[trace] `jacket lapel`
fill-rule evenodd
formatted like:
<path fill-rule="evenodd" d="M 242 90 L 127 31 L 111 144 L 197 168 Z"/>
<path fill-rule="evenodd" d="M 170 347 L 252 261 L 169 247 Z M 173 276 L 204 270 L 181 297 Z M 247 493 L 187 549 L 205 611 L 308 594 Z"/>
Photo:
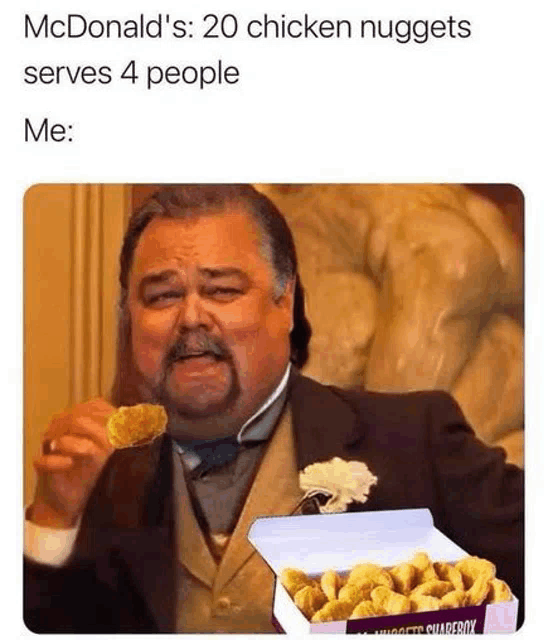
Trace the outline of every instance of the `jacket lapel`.
<path fill-rule="evenodd" d="M 255 550 L 249 542 L 247 536 L 250 526 L 258 516 L 286 515 L 292 512 L 302 497 L 302 492 L 299 487 L 293 433 L 291 409 L 287 406 L 267 448 L 235 529 L 220 563 L 219 570 L 215 580 L 214 590 L 217 594 L 234 576 L 246 561 L 251 557 Z"/>
<path fill-rule="evenodd" d="M 341 457 L 345 459 L 349 457 L 348 447 L 360 437 L 357 430 L 358 418 L 349 405 L 330 389 L 294 372 L 291 379 L 290 394 L 290 402 L 292 407 L 298 467 L 300 471 L 311 463 L 328 460 L 334 457 Z"/>
<path fill-rule="evenodd" d="M 175 585 L 172 502 L 170 498 L 172 487 L 171 440 L 165 436 L 146 447 L 130 450 L 123 450 L 115 453 L 101 483 L 96 489 L 97 498 L 90 510 L 89 517 L 94 526 L 87 528 L 87 543 L 97 550 L 100 538 L 108 548 L 114 549 L 115 558 L 104 556 L 102 564 L 102 579 L 112 583 L 117 589 L 124 588 L 116 584 L 117 574 L 116 565 L 122 563 L 132 576 L 131 583 L 147 604 L 159 631 L 172 631 L 175 623 L 174 610 Z"/>

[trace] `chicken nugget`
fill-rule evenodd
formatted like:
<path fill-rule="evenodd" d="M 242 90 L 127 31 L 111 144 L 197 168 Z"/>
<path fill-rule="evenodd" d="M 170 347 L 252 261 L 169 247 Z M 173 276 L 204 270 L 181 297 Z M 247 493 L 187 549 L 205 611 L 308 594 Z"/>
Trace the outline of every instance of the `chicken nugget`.
<path fill-rule="evenodd" d="M 108 417 L 106 427 L 108 440 L 113 447 L 119 449 L 145 445 L 164 433 L 167 425 L 167 414 L 163 406 L 145 403 L 132 406 L 121 406 Z"/>
<path fill-rule="evenodd" d="M 360 601 L 369 599 L 371 591 L 371 587 L 366 585 L 348 583 L 340 588 L 338 595 L 338 601 L 347 602 L 353 606 L 354 608 Z"/>
<path fill-rule="evenodd" d="M 340 576 L 333 570 L 328 570 L 322 575 L 320 583 L 321 588 L 328 600 L 332 601 L 337 599 L 339 590 L 342 586 L 343 582 Z"/>
<path fill-rule="evenodd" d="M 280 575 L 280 580 L 282 584 L 291 596 L 293 598 L 300 589 L 306 586 L 311 586 L 313 582 L 304 572 L 298 569 L 290 568 L 285 568 Z"/>
<path fill-rule="evenodd" d="M 429 556 L 426 552 L 421 551 L 415 553 L 413 557 L 411 558 L 410 563 L 414 565 L 421 572 L 425 570 L 432 565 L 431 560 Z"/>
<path fill-rule="evenodd" d="M 441 598 L 440 605 L 440 609 L 448 609 L 464 607 L 468 605 L 467 595 L 464 590 L 454 590 L 449 592 Z"/>
<path fill-rule="evenodd" d="M 388 572 L 392 578 L 394 585 L 394 589 L 399 593 L 407 595 L 416 586 L 417 576 L 417 568 L 413 565 L 409 563 L 402 563 L 388 570 Z"/>
<path fill-rule="evenodd" d="M 465 590 L 463 579 L 461 572 L 452 565 L 445 562 L 434 562 L 433 564 L 438 577 L 441 580 L 451 582 L 455 590 Z"/>
<path fill-rule="evenodd" d="M 387 614 L 398 614 L 409 613 L 411 610 L 411 602 L 407 596 L 392 591 L 388 597 L 383 601 L 382 606 Z"/>
<path fill-rule="evenodd" d="M 486 599 L 490 591 L 490 581 L 481 576 L 476 580 L 470 588 L 466 591 L 467 597 L 467 602 L 469 606 L 474 606 L 481 605 Z"/>
<path fill-rule="evenodd" d="M 459 570 L 462 574 L 465 588 L 470 589 L 477 579 L 481 578 L 488 581 L 496 577 L 496 568 L 494 564 L 487 560 L 474 556 L 468 556 L 455 564 L 455 568 Z"/>
<path fill-rule="evenodd" d="M 372 602 L 376 605 L 384 607 L 384 603 L 390 596 L 394 592 L 389 588 L 383 585 L 379 585 L 372 590 L 370 594 L 371 603 Z"/>
<path fill-rule="evenodd" d="M 510 601 L 513 597 L 510 589 L 508 585 L 502 580 L 495 578 L 489 582 L 489 591 L 486 599 L 486 603 L 493 603 Z"/>
<path fill-rule="evenodd" d="M 387 586 L 392 589 L 394 586 L 392 578 L 388 572 L 378 565 L 370 563 L 364 563 L 355 566 L 350 573 L 347 581 L 348 583 L 359 584 L 366 586 L 373 586 L 382 585 Z"/>
<path fill-rule="evenodd" d="M 429 556 L 426 552 L 417 552 L 409 562 L 417 569 L 417 584 L 438 578 Z"/>
<path fill-rule="evenodd" d="M 343 602 L 339 600 L 329 601 L 318 611 L 312 616 L 311 622 L 327 622 L 339 620 L 345 620 L 349 618 L 354 608 L 349 602 Z"/>
<path fill-rule="evenodd" d="M 294 597 L 294 601 L 296 605 L 309 621 L 316 611 L 318 611 L 327 602 L 327 598 L 321 589 L 316 586 L 306 586 L 297 591 Z"/>
<path fill-rule="evenodd" d="M 355 619 L 373 617 L 379 615 L 379 608 L 374 605 L 372 601 L 367 600 L 361 602 L 355 607 L 350 616 L 350 619 Z"/>
<path fill-rule="evenodd" d="M 412 594 L 424 596 L 432 596 L 438 598 L 442 597 L 454 589 L 452 584 L 450 582 L 438 580 L 431 580 L 418 585 L 418 586 L 413 589 Z"/>
<path fill-rule="evenodd" d="M 377 573 L 382 570 L 381 566 L 370 563 L 362 563 L 354 566 L 350 572 L 347 578 L 347 583 L 366 582 L 371 580 L 371 576 Z"/>
<path fill-rule="evenodd" d="M 414 595 L 412 592 L 409 597 L 411 605 L 411 612 L 434 611 L 440 609 L 440 603 L 441 605 L 441 600 L 432 596 Z"/>

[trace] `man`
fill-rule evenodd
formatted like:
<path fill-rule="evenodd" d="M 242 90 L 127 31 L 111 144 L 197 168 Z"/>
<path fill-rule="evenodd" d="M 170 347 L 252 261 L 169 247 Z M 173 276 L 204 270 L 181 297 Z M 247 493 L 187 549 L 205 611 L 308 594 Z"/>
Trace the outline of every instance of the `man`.
<path fill-rule="evenodd" d="M 246 540 L 247 530 L 257 516 L 293 514 L 302 500 L 297 473 L 311 463 L 337 457 L 363 461 L 379 479 L 366 504 L 351 504 L 349 510 L 429 507 L 439 528 L 470 553 L 491 559 L 521 600 L 523 577 L 523 473 L 504 462 L 503 452 L 486 448 L 475 439 L 455 404 L 444 393 L 376 394 L 350 392 L 324 387 L 297 374 L 306 358 L 310 329 L 305 318 L 294 243 L 286 223 L 270 201 L 248 186 L 213 186 L 163 187 L 130 220 L 120 258 L 121 297 L 117 372 L 111 402 L 98 398 L 54 417 L 45 434 L 43 454 L 35 462 L 39 483 L 27 516 L 25 623 L 34 631 L 157 632 L 181 631 L 274 632 L 271 621 L 272 573 Z M 105 435 L 105 422 L 115 406 L 157 402 L 168 410 L 168 434 L 150 445 L 114 452 Z"/>

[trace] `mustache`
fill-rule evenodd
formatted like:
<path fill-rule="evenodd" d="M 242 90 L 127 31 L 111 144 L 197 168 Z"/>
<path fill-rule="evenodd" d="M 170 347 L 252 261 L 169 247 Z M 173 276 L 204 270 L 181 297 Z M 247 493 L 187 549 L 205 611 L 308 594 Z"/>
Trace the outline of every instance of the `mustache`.
<path fill-rule="evenodd" d="M 181 335 L 171 347 L 166 355 L 165 361 L 166 369 L 179 360 L 188 357 L 199 355 L 211 355 L 218 359 L 231 359 L 231 354 L 228 348 L 220 338 L 208 334 L 204 332 L 189 332 Z"/>

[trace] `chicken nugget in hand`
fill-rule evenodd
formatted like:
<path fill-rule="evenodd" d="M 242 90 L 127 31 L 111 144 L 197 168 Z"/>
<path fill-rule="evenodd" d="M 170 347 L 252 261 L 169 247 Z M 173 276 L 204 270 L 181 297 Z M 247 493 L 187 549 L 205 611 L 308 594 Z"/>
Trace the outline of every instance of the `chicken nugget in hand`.
<path fill-rule="evenodd" d="M 138 404 L 130 407 L 121 406 L 110 415 L 107 422 L 107 435 L 112 446 L 118 449 L 144 445 L 150 443 L 154 439 L 165 432 L 167 421 L 167 415 L 163 406 L 150 404 Z"/>

